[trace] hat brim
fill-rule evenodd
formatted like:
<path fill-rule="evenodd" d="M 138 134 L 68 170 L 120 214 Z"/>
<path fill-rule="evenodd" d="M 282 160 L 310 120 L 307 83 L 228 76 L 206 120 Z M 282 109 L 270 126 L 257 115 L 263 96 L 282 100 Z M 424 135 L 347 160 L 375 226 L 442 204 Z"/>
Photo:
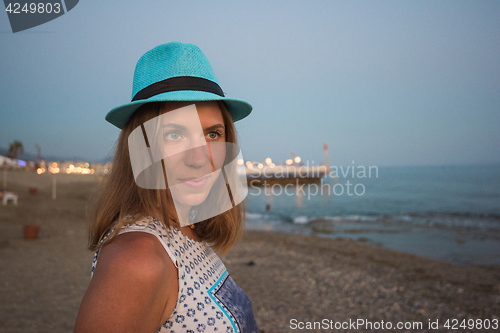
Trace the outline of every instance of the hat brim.
<path fill-rule="evenodd" d="M 135 111 L 142 105 L 153 102 L 178 101 L 191 101 L 195 102 L 204 101 L 224 101 L 234 121 L 235 122 L 244 118 L 250 114 L 252 110 L 252 106 L 246 102 L 241 100 L 220 96 L 212 93 L 201 91 L 183 90 L 181 91 L 175 91 L 167 92 L 153 96 L 147 99 L 135 101 L 117 107 L 108 112 L 105 119 L 112 124 L 121 129 L 126 125 Z"/>

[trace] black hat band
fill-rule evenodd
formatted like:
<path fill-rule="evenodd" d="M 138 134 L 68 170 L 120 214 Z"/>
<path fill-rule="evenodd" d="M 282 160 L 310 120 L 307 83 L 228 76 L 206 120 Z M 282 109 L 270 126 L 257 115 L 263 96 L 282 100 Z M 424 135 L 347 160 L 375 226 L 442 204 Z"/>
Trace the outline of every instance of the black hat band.
<path fill-rule="evenodd" d="M 182 76 L 180 77 L 173 77 L 152 84 L 142 89 L 133 97 L 132 102 L 134 101 L 147 99 L 156 95 L 167 92 L 185 90 L 202 91 L 216 94 L 224 98 L 224 93 L 218 84 L 210 80 L 198 77 L 186 76 Z"/>

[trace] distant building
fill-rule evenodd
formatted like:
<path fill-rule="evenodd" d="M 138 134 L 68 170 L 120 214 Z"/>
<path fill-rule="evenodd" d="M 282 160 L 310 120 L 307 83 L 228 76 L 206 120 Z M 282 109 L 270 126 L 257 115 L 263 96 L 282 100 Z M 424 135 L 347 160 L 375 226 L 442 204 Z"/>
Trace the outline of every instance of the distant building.
<path fill-rule="evenodd" d="M 0 167 L 2 168 L 15 169 L 22 169 L 28 167 L 32 169 L 36 168 L 35 167 L 35 163 L 31 161 L 26 161 L 17 159 L 13 159 L 5 156 L 0 155 Z"/>

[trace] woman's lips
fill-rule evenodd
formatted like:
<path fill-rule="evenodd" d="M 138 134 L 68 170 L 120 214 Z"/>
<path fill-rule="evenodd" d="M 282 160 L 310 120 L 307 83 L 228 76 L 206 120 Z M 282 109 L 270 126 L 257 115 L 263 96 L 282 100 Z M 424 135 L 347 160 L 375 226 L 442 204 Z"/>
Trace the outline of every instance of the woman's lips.
<path fill-rule="evenodd" d="M 190 187 L 194 188 L 198 188 L 204 186 L 207 181 L 207 180 L 210 175 L 207 175 L 202 177 L 196 178 L 183 178 L 179 179 L 182 183 Z"/>

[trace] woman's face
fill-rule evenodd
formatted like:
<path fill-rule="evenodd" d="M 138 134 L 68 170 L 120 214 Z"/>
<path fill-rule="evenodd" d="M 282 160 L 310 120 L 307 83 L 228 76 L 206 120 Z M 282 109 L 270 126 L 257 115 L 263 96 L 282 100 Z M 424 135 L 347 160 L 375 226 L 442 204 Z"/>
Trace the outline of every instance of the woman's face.
<path fill-rule="evenodd" d="M 169 188 L 172 194 L 175 204 L 187 208 L 199 205 L 205 201 L 215 182 L 220 181 L 224 182 L 221 172 L 226 154 L 226 137 L 225 126 L 221 111 L 217 102 L 199 102 L 195 104 L 190 103 L 169 103 L 167 108 L 161 109 L 159 137 Z"/>

